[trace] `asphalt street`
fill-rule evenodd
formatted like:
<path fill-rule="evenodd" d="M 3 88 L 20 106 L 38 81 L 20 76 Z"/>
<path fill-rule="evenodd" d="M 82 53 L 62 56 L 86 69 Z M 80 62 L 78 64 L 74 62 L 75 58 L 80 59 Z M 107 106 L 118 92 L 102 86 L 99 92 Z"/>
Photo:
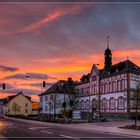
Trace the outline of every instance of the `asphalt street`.
<path fill-rule="evenodd" d="M 126 140 L 130 139 L 132 140 L 136 138 L 136 137 L 133 136 L 113 133 L 107 133 L 98 131 L 88 130 L 85 129 L 85 130 L 77 128 L 73 128 L 71 127 L 69 128 L 62 124 L 55 125 L 50 123 L 45 122 L 43 123 L 33 123 L 33 121 L 25 121 L 7 118 L 3 118 L 5 119 L 0 119 L 0 139 L 4 140 L 13 139 L 48 139 L 46 140 L 53 139 L 66 139 L 81 140 L 96 139 L 100 140 L 105 139 L 113 140 L 115 139 L 119 139 Z"/>

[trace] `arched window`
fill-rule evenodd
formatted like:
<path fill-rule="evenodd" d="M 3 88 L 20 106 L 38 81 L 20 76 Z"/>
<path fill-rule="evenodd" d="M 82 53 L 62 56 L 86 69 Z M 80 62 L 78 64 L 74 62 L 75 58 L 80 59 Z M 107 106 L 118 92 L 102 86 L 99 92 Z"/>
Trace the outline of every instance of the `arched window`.
<path fill-rule="evenodd" d="M 120 91 L 120 81 L 121 80 L 117 81 L 117 91 Z"/>
<path fill-rule="evenodd" d="M 105 110 L 107 109 L 107 100 L 108 99 L 104 98 L 102 100 L 102 109 Z"/>
<path fill-rule="evenodd" d="M 125 107 L 125 102 L 124 97 L 119 97 L 118 100 L 118 109 L 124 109 Z"/>
<path fill-rule="evenodd" d="M 87 99 L 85 103 L 85 109 L 89 109 L 90 107 L 90 101 Z"/>
<path fill-rule="evenodd" d="M 124 90 L 125 88 L 125 80 L 121 80 L 121 90 Z"/>
<path fill-rule="evenodd" d="M 116 105 L 115 107 L 115 100 L 112 96 L 112 98 L 110 98 L 109 105 L 110 110 L 111 109 L 115 109 Z"/>
<path fill-rule="evenodd" d="M 81 109 L 84 109 L 84 101 L 82 99 L 81 104 Z"/>

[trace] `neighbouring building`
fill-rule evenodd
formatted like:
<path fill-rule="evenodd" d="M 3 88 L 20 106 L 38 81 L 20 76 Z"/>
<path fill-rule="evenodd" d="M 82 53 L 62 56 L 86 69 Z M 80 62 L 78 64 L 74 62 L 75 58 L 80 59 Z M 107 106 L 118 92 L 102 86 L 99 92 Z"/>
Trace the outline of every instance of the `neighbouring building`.
<path fill-rule="evenodd" d="M 5 99 L 7 99 L 7 115 L 14 115 L 27 116 L 32 114 L 32 106 L 31 97 L 27 96 L 26 96 L 21 92 L 17 94 L 12 96 L 9 96 Z"/>
<path fill-rule="evenodd" d="M 140 82 L 140 67 L 135 64 L 129 60 L 128 59 L 124 61 L 112 65 L 112 53 L 110 49 L 109 50 L 109 46 L 107 43 L 107 48 L 105 51 L 104 55 L 105 59 L 104 64 L 104 68 L 102 69 L 98 69 L 97 64 L 93 64 L 93 66 L 91 70 L 91 72 L 86 75 L 83 75 L 79 82 L 77 83 L 75 87 L 76 97 L 76 106 L 75 110 L 79 110 L 81 111 L 81 115 L 82 119 L 93 118 L 95 114 L 102 115 L 109 117 L 111 116 L 115 117 L 128 117 L 133 111 L 130 98 L 137 86 Z"/>
<path fill-rule="evenodd" d="M 32 101 L 32 115 L 38 115 L 39 114 L 40 106 L 39 102 Z"/>
<path fill-rule="evenodd" d="M 3 99 L 0 99 L 0 114 L 6 114 L 7 112 L 7 106 L 6 105 L 7 101 L 4 97 Z"/>
<path fill-rule="evenodd" d="M 74 85 L 74 81 L 70 78 L 67 79 L 69 80 L 60 80 L 53 85 L 47 90 L 41 94 L 38 96 L 40 96 L 41 114 L 44 115 L 49 118 L 50 117 L 54 117 L 52 118 L 58 117 L 62 117 L 62 111 L 65 110 L 72 110 L 73 104 L 75 98 Z"/>

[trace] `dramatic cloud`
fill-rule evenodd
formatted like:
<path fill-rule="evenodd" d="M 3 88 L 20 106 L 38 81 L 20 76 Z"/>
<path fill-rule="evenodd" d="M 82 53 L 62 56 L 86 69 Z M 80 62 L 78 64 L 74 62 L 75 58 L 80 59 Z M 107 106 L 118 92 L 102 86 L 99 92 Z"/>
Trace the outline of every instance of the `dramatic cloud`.
<path fill-rule="evenodd" d="M 20 69 L 17 69 L 19 68 L 5 66 L 1 65 L 0 66 L 0 71 L 5 72 L 14 72 Z"/>
<path fill-rule="evenodd" d="M 20 85 L 22 90 L 27 88 L 40 91 L 39 82 L 46 81 L 49 83 L 53 83 L 60 79 L 67 79 L 67 77 L 71 77 L 75 80 L 79 80 L 82 75 L 90 72 L 93 63 L 99 63 L 99 68 L 104 67 L 104 51 L 106 48 L 106 36 L 110 36 L 109 44 L 113 55 L 113 64 L 126 60 L 128 58 L 135 63 L 140 66 L 140 27 L 139 29 L 140 21 L 139 15 L 140 11 L 140 4 L 138 3 L 91 3 L 41 3 L 4 3 L 0 4 L 0 60 L 1 64 L 0 69 L 3 73 L 0 75 L 0 79 L 2 79 L 6 82 L 12 83 L 16 82 L 18 83 L 14 85 L 18 90 Z M 14 66 L 16 69 L 9 69 L 2 66 Z M 13 72 L 13 75 L 12 75 L 8 72 Z M 8 71 L 5 74 L 4 71 Z"/>
<path fill-rule="evenodd" d="M 48 79 L 56 79 L 58 78 L 48 76 L 48 75 L 40 73 L 26 73 L 22 74 L 17 74 L 9 76 L 4 77 L 3 79 L 19 79 L 26 80 L 31 79 L 29 80 L 38 79 L 45 79 L 43 80 Z"/>
<path fill-rule="evenodd" d="M 6 93 L 11 93 L 15 94 L 21 91 L 25 94 L 29 94 L 28 95 L 32 94 L 36 94 L 36 95 L 41 92 L 38 90 L 34 90 L 30 89 L 18 88 L 20 89 L 16 88 L 18 89 L 11 89 L 3 91 L 1 92 Z"/>
<path fill-rule="evenodd" d="M 27 86 L 40 87 L 42 86 L 42 83 L 32 83 L 30 84 L 22 84 L 23 86 Z M 47 86 L 44 88 L 47 88 L 53 85 L 55 83 L 46 83 L 45 85 Z"/>
<path fill-rule="evenodd" d="M 80 11 L 81 9 L 81 7 L 77 5 L 78 6 L 76 6 L 69 8 L 60 8 L 52 12 L 45 18 L 40 21 L 30 25 L 16 32 L 25 32 L 32 31 L 41 27 L 49 23 L 50 22 L 55 20 L 65 15 L 70 14 L 76 13 Z"/>

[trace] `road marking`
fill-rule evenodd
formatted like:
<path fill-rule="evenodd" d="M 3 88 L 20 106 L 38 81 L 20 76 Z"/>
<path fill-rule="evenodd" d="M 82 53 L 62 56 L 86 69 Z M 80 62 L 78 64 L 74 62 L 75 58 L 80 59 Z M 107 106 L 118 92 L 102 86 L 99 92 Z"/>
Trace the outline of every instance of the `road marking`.
<path fill-rule="evenodd" d="M 31 127 L 33 128 L 29 128 L 27 129 L 35 130 L 45 128 L 51 128 L 49 127 Z"/>
<path fill-rule="evenodd" d="M 8 123 L 8 125 L 13 125 L 11 126 L 15 125 L 12 123 Z"/>
<path fill-rule="evenodd" d="M 27 128 L 35 131 L 37 129 L 33 128 Z"/>
<path fill-rule="evenodd" d="M 51 134 L 53 134 L 53 132 L 47 131 L 42 131 L 40 132 Z"/>
<path fill-rule="evenodd" d="M 65 135 L 58 135 L 65 138 L 73 138 L 73 137 Z"/>

